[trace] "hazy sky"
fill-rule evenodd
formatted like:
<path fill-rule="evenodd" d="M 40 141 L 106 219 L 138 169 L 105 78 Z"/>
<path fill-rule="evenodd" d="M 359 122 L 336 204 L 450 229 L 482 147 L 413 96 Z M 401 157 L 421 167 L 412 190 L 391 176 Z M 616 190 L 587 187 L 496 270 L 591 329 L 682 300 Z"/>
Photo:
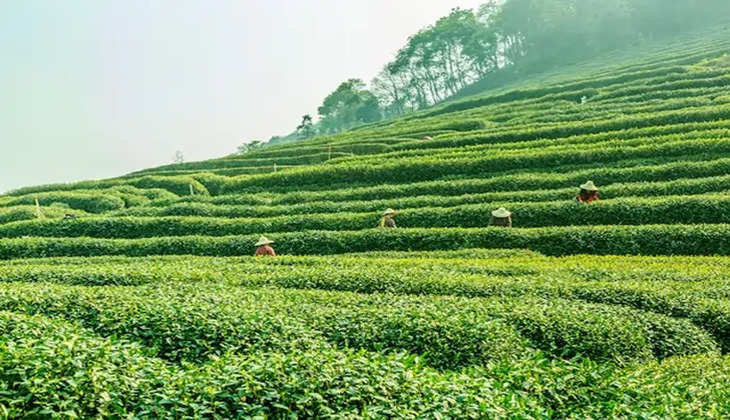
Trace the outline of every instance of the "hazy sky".
<path fill-rule="evenodd" d="M 47 0 L 0 0 L 0 191 L 28 185 L 117 176 L 137 169 L 169 163 L 179 148 L 188 162 L 232 153 L 243 140 L 262 139 L 290 132 L 304 113 L 314 113 L 324 97 L 345 79 L 355 77 L 369 81 L 404 43 L 407 37 L 456 7 L 475 8 L 483 1 L 479 0 Z"/>

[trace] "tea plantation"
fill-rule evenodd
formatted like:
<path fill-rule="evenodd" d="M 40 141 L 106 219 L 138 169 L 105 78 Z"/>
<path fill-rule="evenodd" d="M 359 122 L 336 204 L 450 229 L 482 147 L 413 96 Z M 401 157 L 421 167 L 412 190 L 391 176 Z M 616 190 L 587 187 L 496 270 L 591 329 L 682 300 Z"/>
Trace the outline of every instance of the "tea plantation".
<path fill-rule="evenodd" d="M 0 418 L 727 418 L 730 414 L 730 48 L 730 27 L 718 27 L 666 43 L 636 47 L 383 122 L 340 133 L 211 160 L 162 166 L 112 179 L 21 188 L 0 196 Z M 584 204 L 575 200 L 579 185 L 589 179 L 599 186 L 600 201 Z M 491 212 L 502 206 L 512 211 L 513 228 L 489 227 Z M 278 258 L 251 257 L 261 234 L 273 239 Z M 378 228 L 384 209 L 395 208 L 397 229 Z"/>

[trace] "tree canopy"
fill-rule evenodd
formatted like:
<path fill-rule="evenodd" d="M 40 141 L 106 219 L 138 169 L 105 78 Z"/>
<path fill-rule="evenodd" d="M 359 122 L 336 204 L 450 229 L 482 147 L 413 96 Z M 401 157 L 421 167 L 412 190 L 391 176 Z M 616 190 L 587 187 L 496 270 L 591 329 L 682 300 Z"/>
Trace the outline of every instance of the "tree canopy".
<path fill-rule="evenodd" d="M 367 89 L 365 83 L 360 79 L 349 79 L 339 85 L 337 89 L 326 97 L 318 109 L 321 131 L 330 133 L 341 131 L 360 124 L 378 121 L 381 117 L 380 106 L 377 97 Z"/>

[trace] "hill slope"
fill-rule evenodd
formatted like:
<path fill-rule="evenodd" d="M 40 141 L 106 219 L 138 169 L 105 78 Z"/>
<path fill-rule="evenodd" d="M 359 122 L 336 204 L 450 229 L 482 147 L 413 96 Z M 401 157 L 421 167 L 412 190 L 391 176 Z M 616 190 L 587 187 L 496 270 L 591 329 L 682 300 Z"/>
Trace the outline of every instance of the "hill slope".
<path fill-rule="evenodd" d="M 723 27 L 661 45 L 638 47 L 379 124 L 237 156 L 154 168 L 114 179 L 22 188 L 0 198 L 0 417 L 84 417 L 437 418 L 719 418 L 730 416 L 730 299 L 730 29 Z M 261 233 L 275 239 L 277 251 L 290 256 L 265 259 L 249 257 Z M 575 203 L 576 187 L 590 178 L 600 186 L 601 202 Z M 505 206 L 513 212 L 514 229 L 487 227 L 492 209 Z M 382 210 L 396 207 L 398 229 L 376 229 Z"/>
<path fill-rule="evenodd" d="M 523 85 L 460 100 L 399 119 L 338 134 L 209 161 L 169 165 L 110 180 L 24 188 L 0 197 L 0 222 L 16 222 L 0 226 L 0 237 L 87 237 L 134 240 L 142 248 L 147 237 L 205 235 L 218 246 L 231 247 L 225 236 L 288 233 L 281 246 L 286 253 L 321 253 L 371 250 L 367 244 L 349 250 L 350 241 L 363 244 L 363 236 L 382 234 L 375 231 L 361 232 L 377 225 L 380 211 L 391 206 L 399 210 L 399 226 L 411 229 L 392 233 L 399 240 L 386 246 L 413 249 L 452 247 L 455 235 L 463 245 L 533 247 L 546 253 L 730 253 L 707 234 L 724 236 L 730 211 L 724 191 L 729 189 L 730 69 L 730 30 L 716 27 L 711 33 L 682 39 L 656 50 L 645 47 L 569 68 L 563 74 L 534 76 Z M 485 230 L 491 210 L 502 205 L 513 210 L 515 227 L 541 229 L 494 233 Z M 26 208 L 38 199 L 42 206 L 66 206 L 89 214 L 76 220 L 59 220 L 51 209 L 42 220 L 16 221 L 36 216 Z M 572 201 L 578 185 L 589 178 L 601 186 L 602 203 L 582 207 Z M 77 254 L 74 243 L 93 254 L 80 238 L 56 247 L 55 254 Z M 115 248 L 136 247 L 131 243 L 104 242 L 97 252 L 108 253 Z M 618 225 L 648 225 L 638 229 L 599 227 Z M 668 239 L 670 245 L 654 241 L 654 236 Z M 476 228 L 457 233 L 449 228 Z M 6 245 L 8 256 L 14 255 L 11 245 Z M 218 253 L 201 247 L 201 253 Z M 313 235 L 309 230 L 328 231 Z"/>

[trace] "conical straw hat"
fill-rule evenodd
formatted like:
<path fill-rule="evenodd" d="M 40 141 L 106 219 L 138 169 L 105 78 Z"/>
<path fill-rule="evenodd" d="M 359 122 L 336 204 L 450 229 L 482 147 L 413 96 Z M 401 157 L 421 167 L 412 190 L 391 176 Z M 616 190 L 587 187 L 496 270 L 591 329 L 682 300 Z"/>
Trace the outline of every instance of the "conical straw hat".
<path fill-rule="evenodd" d="M 593 182 L 594 181 L 587 181 L 587 182 L 581 185 L 580 184 L 580 188 L 588 191 L 598 191 L 598 189 Z"/>
<path fill-rule="evenodd" d="M 510 212 L 506 209 L 504 207 L 498 208 L 500 209 L 495 210 L 491 213 L 493 217 L 500 218 L 504 218 L 509 217 L 511 216 L 511 212 Z"/>
<path fill-rule="evenodd" d="M 274 241 L 270 240 L 264 236 L 261 236 L 255 246 L 259 246 L 266 245 L 274 243 Z"/>
<path fill-rule="evenodd" d="M 391 208 L 387 208 L 383 213 L 383 215 L 391 215 L 396 213 L 396 211 Z"/>

